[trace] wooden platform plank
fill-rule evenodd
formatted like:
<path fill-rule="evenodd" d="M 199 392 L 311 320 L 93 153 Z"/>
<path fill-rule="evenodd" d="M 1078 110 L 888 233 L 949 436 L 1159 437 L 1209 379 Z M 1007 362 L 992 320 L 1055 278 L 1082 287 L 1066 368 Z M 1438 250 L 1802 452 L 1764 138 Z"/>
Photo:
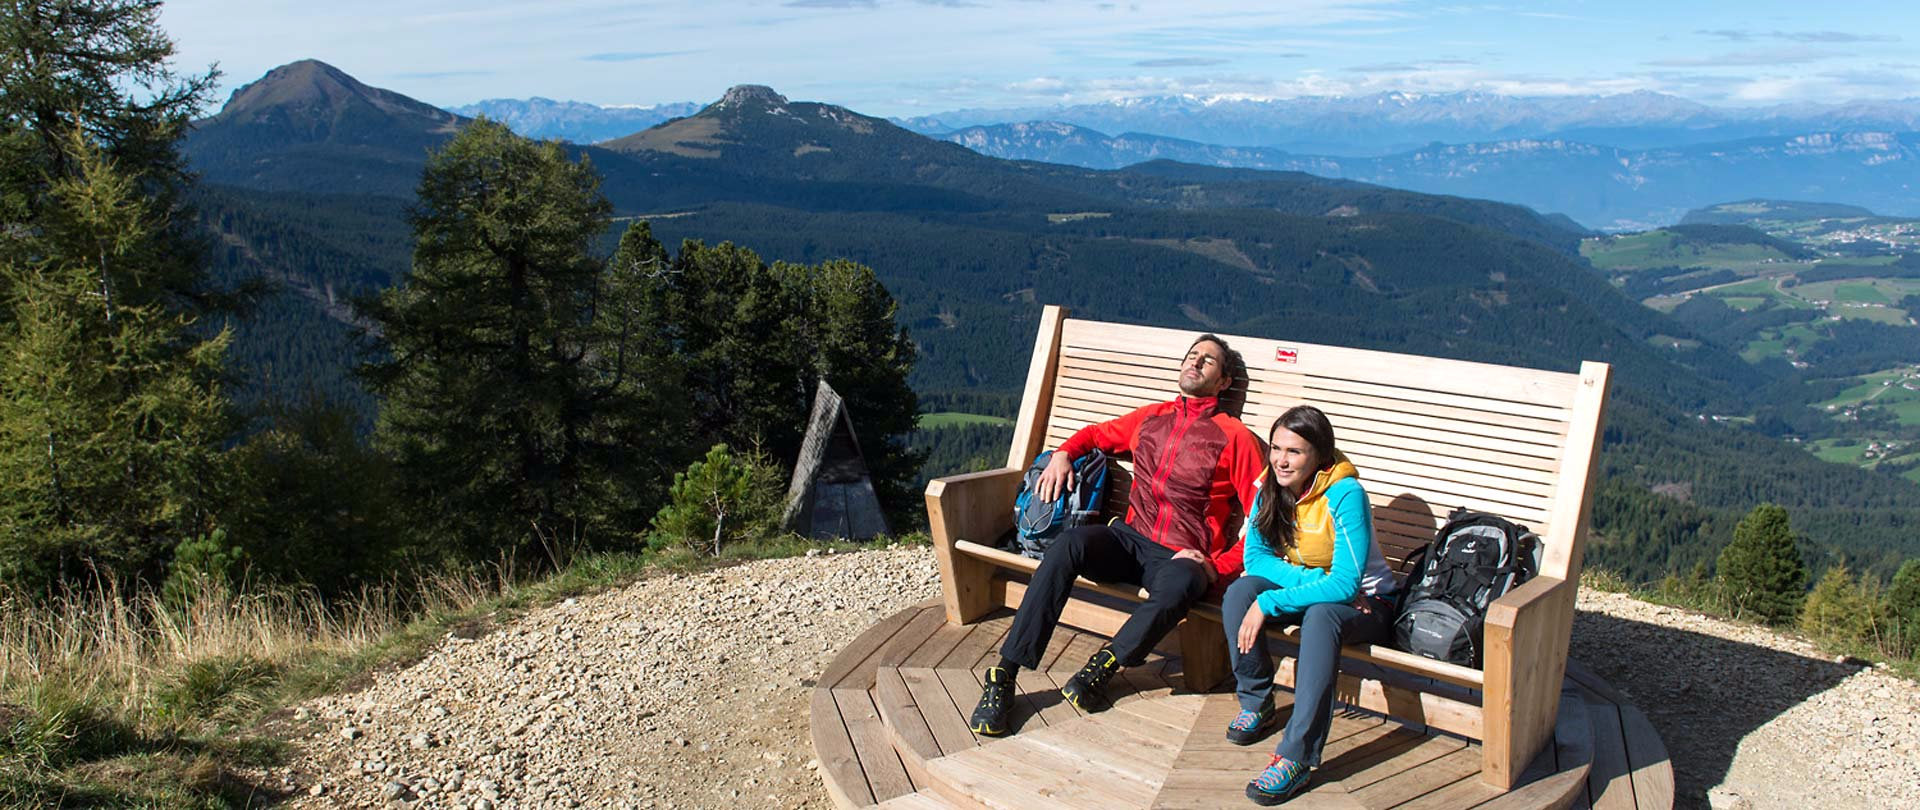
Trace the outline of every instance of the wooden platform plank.
<path fill-rule="evenodd" d="M 1077 719 L 1083 715 L 1059 694 L 1060 680 L 1049 672 L 1022 670 L 1018 676 L 1021 688 L 1027 690 L 1042 717 L 1049 726 Z"/>
<path fill-rule="evenodd" d="M 1193 726 L 1203 697 L 1199 695 L 1171 695 L 1157 699 L 1132 701 L 1116 705 L 1109 713 L 1131 715 L 1158 724 L 1176 735 L 1176 739 L 1183 738 Z"/>
<path fill-rule="evenodd" d="M 1011 614 L 977 622 L 974 631 L 954 647 L 952 651 L 935 665 L 936 669 L 951 668 L 972 669 L 980 658 L 989 650 L 998 650 L 1011 624 Z"/>
<path fill-rule="evenodd" d="M 1359 795 L 1360 791 L 1397 775 L 1409 773 L 1423 773 L 1434 763 L 1468 748 L 1464 741 L 1451 737 L 1422 735 L 1422 739 L 1410 746 L 1396 750 L 1391 756 L 1385 757 L 1366 767 L 1346 771 L 1340 780 L 1349 790 Z M 1424 788 L 1411 794 L 1417 795 L 1451 782 L 1457 775 L 1426 782 Z M 1475 760 L 1472 771 L 1479 772 L 1478 751 L 1474 749 Z M 1326 768 L 1330 775 L 1334 769 Z"/>
<path fill-rule="evenodd" d="M 1144 792 L 1140 801 L 1149 801 L 1163 782 L 1177 752 L 1177 748 L 1137 734 L 1122 724 L 1100 722 L 1098 717 L 1086 717 L 1068 724 L 1021 736 L 1020 742 L 1029 747 L 1047 749 L 1067 758 L 1080 760 L 1102 767 L 1111 773 L 1111 778 L 1137 783 Z"/>
<path fill-rule="evenodd" d="M 881 802 L 875 806 L 878 810 L 960 810 L 968 806 L 956 804 L 930 791 L 921 791 L 900 796 Z"/>
<path fill-rule="evenodd" d="M 960 643 L 978 627 L 978 625 L 957 625 L 943 622 L 943 625 L 924 641 L 906 658 L 898 665 L 902 668 L 933 668 L 950 653 Z"/>
<path fill-rule="evenodd" d="M 1602 698 L 1598 703 L 1590 700 L 1587 707 L 1594 736 L 1594 760 L 1589 775 L 1588 788 L 1592 807 L 1596 810 L 1633 810 L 1637 807 L 1619 711 L 1616 705 Z"/>
<path fill-rule="evenodd" d="M 981 686 L 974 673 L 968 670 L 944 668 L 933 670 L 935 677 L 945 690 L 951 703 L 955 706 L 957 716 L 965 726 L 981 695 Z M 969 729 L 968 733 L 981 743 L 991 739 L 973 733 Z M 1010 726 L 1016 734 L 1021 727 L 1017 722 Z"/>
<path fill-rule="evenodd" d="M 1480 781 L 1478 777 L 1478 761 L 1471 772 L 1451 784 L 1415 798 L 1397 806 L 1395 810 L 1456 810 L 1479 804 L 1500 795 L 1502 791 Z M 1473 753 L 1477 761 L 1478 752 Z"/>
<path fill-rule="evenodd" d="M 876 667 L 899 667 L 941 628 L 948 626 L 943 610 L 936 602 L 914 617 L 883 645 L 876 661 Z"/>
<path fill-rule="evenodd" d="M 837 703 L 830 689 L 814 688 L 810 700 L 810 736 L 825 787 L 836 804 L 842 808 L 866 807 L 875 803 L 874 797 L 858 759 L 851 736 L 842 720 Z"/>
<path fill-rule="evenodd" d="M 1050 664 L 1049 669 L 1054 672 L 1074 673 L 1083 667 L 1091 656 L 1107 643 L 1106 639 L 1092 633 L 1076 632 L 1073 640 L 1058 658 Z"/>
<path fill-rule="evenodd" d="M 1357 787 L 1355 777 L 1344 781 L 1354 796 L 1370 807 L 1396 807 L 1448 787 L 1464 779 L 1477 777 L 1481 769 L 1481 753 L 1478 747 L 1460 744 L 1444 755 L 1414 764 L 1404 755 L 1370 770 L 1385 771 L 1378 779 L 1368 779 L 1366 784 Z"/>
<path fill-rule="evenodd" d="M 1033 673 L 1034 683 L 1044 683 L 1043 689 L 1051 689 L 1057 698 L 1060 693 L 1060 688 L 1068 684 L 1068 674 L 1064 672 L 1046 672 Z M 1054 710 L 1054 715 L 1063 720 L 1070 720 L 1086 714 L 1065 699 L 1061 699 L 1057 706 L 1064 706 L 1064 710 Z"/>
<path fill-rule="evenodd" d="M 1060 715 L 1055 707 L 1062 702 L 1050 679 L 1045 678 L 1043 674 L 1020 669 L 1016 674 L 1015 701 L 1010 721 L 1014 728 L 1041 729 L 1052 723 L 1046 712 L 1053 710 L 1055 718 Z M 976 667 L 976 677 L 980 677 L 984 670 Z"/>
<path fill-rule="evenodd" d="M 876 684 L 872 694 L 873 701 L 887 730 L 892 734 L 898 748 L 905 748 L 900 757 L 917 786 L 923 781 L 914 773 L 921 762 L 942 756 L 942 751 L 934 736 L 931 728 L 906 685 L 898 669 L 890 666 L 883 666 L 876 669 Z"/>
<path fill-rule="evenodd" d="M 1667 810 L 1674 805 L 1674 783 L 1672 765 L 1666 749 L 1656 730 L 1641 710 L 1632 705 L 1620 704 L 1620 710 L 1637 806 L 1641 810 Z"/>
<path fill-rule="evenodd" d="M 954 703 L 945 686 L 931 668 L 905 667 L 896 670 L 927 724 L 943 756 L 974 748 L 979 742 L 968 728 L 966 717 Z M 970 704 L 965 711 L 972 712 Z"/>
<path fill-rule="evenodd" d="M 1196 695 L 1183 695 L 1131 702 L 1125 706 L 1089 715 L 1087 721 L 1126 729 L 1131 734 L 1152 740 L 1154 744 L 1168 751 L 1167 763 L 1170 767 L 1181 751 L 1199 713 L 1203 699 Z"/>
<path fill-rule="evenodd" d="M 1072 642 L 1078 635 L 1078 631 L 1068 627 L 1057 627 L 1039 660 L 1039 664 L 1036 669 L 1040 671 L 1050 671 L 1055 661 L 1070 647 Z"/>
<path fill-rule="evenodd" d="M 1344 782 L 1350 777 L 1365 773 L 1379 773 L 1371 770 L 1378 764 L 1406 754 L 1425 761 L 1434 757 L 1434 749 L 1421 747 L 1431 741 L 1445 738 L 1432 737 L 1388 722 L 1383 727 L 1392 726 L 1391 730 L 1336 755 L 1328 755 L 1323 748 L 1322 763 L 1315 775 L 1323 780 Z M 1349 739 L 1366 736 L 1362 734 Z"/>
<path fill-rule="evenodd" d="M 922 611 L 939 609 L 937 605 L 923 605 L 908 608 L 890 615 L 863 632 L 840 653 L 816 681 L 816 686 L 830 689 L 844 685 L 862 689 L 871 688 L 874 658 L 885 643 Z"/>
<path fill-rule="evenodd" d="M 874 800 L 878 801 L 913 792 L 915 788 L 908 775 L 898 753 L 893 746 L 869 691 L 865 689 L 836 688 L 831 692 L 838 707 Z"/>
<path fill-rule="evenodd" d="M 991 800 L 994 805 L 1020 809 L 1041 803 L 1078 808 L 1144 807 L 1156 792 L 1097 761 L 1024 742 L 1018 736 L 929 764 L 935 779 L 959 779 L 975 790 L 972 795 Z"/>

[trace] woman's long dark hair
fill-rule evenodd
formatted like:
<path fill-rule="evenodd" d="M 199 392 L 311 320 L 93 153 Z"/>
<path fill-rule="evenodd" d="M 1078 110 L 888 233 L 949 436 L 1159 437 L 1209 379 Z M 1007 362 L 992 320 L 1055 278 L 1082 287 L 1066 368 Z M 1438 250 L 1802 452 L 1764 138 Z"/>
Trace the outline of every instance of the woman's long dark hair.
<path fill-rule="evenodd" d="M 1283 557 L 1295 546 L 1297 497 L 1292 491 L 1278 484 L 1269 458 L 1263 480 L 1261 504 L 1252 521 L 1270 548 L 1276 555 Z M 1334 431 L 1325 414 L 1314 406 L 1300 405 L 1289 409 L 1276 419 L 1269 431 L 1268 441 L 1271 445 L 1275 431 L 1283 427 L 1304 439 L 1313 449 L 1317 466 L 1315 472 L 1331 467 L 1334 463 L 1335 452 Z"/>

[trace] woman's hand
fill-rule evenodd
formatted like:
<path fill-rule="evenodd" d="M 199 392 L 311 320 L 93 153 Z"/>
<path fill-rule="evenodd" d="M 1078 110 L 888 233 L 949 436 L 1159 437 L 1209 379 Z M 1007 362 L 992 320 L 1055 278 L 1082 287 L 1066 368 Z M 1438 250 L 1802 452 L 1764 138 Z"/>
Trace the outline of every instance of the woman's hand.
<path fill-rule="evenodd" d="M 1266 617 L 1256 603 L 1250 607 L 1238 629 L 1237 636 L 1237 649 L 1242 655 L 1252 652 L 1255 642 L 1264 629 Z"/>

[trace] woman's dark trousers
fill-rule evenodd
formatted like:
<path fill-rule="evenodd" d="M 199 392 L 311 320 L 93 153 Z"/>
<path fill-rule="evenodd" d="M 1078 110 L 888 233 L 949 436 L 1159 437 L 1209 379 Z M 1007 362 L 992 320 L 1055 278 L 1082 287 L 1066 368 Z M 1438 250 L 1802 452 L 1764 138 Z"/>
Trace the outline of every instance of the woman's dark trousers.
<path fill-rule="evenodd" d="M 1343 643 L 1369 643 L 1385 637 L 1387 626 L 1382 600 L 1371 600 L 1370 610 L 1364 611 L 1352 604 L 1314 604 L 1302 612 L 1266 619 L 1270 623 L 1290 624 L 1297 621 L 1300 626 L 1300 643 L 1295 665 L 1294 706 L 1276 753 L 1293 761 L 1317 767 L 1329 732 L 1339 651 Z M 1222 615 L 1241 708 L 1254 712 L 1271 703 L 1276 668 L 1269 650 L 1269 638 L 1264 632 L 1258 636 L 1250 653 L 1242 654 L 1238 651 L 1237 632 L 1248 610 L 1259 610 L 1254 601 L 1261 592 L 1278 587 L 1262 577 L 1241 577 L 1228 588 L 1222 602 Z"/>
<path fill-rule="evenodd" d="M 1159 641 L 1179 622 L 1208 588 L 1207 574 L 1198 562 L 1172 559 L 1174 552 L 1123 524 L 1085 526 L 1066 531 L 1050 546 L 1029 584 L 1001 652 L 1003 657 L 1029 670 L 1037 670 L 1078 575 L 1102 583 L 1122 583 L 1144 586 L 1151 596 L 1135 609 L 1108 645 L 1121 666 L 1139 666 Z"/>

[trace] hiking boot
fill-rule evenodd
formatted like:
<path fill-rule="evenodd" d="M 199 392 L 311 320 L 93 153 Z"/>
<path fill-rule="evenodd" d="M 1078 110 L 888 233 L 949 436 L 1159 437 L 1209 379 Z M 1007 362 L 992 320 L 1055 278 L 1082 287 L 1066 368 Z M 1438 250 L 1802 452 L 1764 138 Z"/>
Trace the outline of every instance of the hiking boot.
<path fill-rule="evenodd" d="M 987 669 L 982 695 L 970 719 L 970 729 L 977 734 L 993 737 L 1005 736 L 1009 731 L 1009 719 L 1015 691 L 1015 675 L 1003 667 L 994 666 Z"/>
<path fill-rule="evenodd" d="M 1091 656 L 1085 666 L 1069 679 L 1060 691 L 1064 699 L 1081 711 L 1096 711 L 1106 703 L 1105 686 L 1120 668 L 1117 659 L 1110 649 L 1103 647 Z"/>
<path fill-rule="evenodd" d="M 1309 780 L 1309 767 L 1275 754 L 1266 769 L 1247 785 L 1245 793 L 1250 800 L 1262 806 L 1274 806 L 1286 801 L 1304 789 Z"/>
<path fill-rule="evenodd" d="M 1263 704 L 1259 711 L 1242 710 L 1229 724 L 1225 736 L 1227 740 L 1238 745 L 1249 745 L 1264 737 L 1277 714 L 1271 704 Z"/>

